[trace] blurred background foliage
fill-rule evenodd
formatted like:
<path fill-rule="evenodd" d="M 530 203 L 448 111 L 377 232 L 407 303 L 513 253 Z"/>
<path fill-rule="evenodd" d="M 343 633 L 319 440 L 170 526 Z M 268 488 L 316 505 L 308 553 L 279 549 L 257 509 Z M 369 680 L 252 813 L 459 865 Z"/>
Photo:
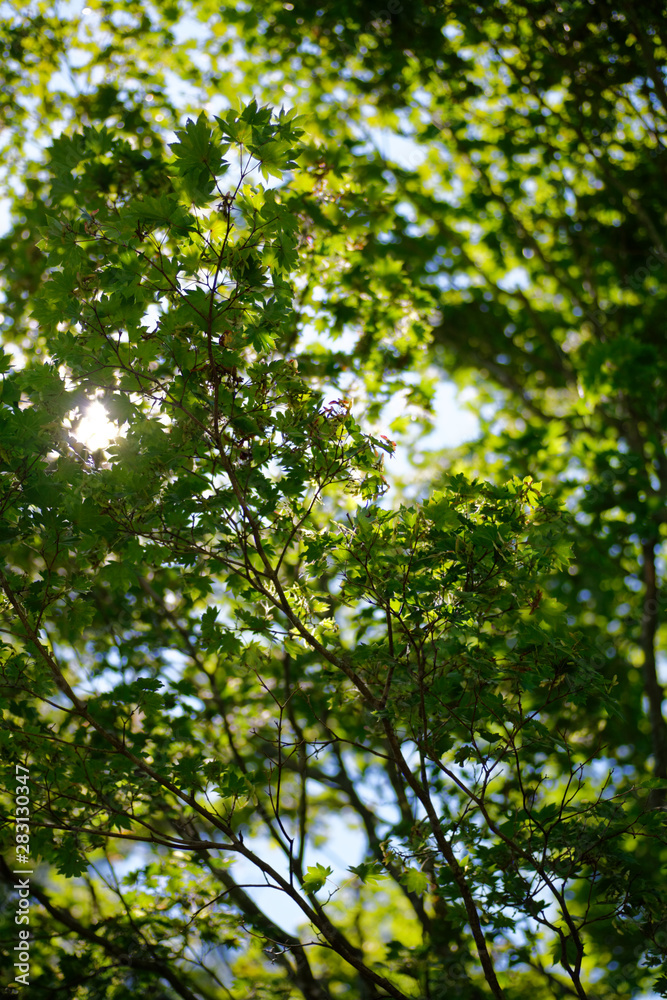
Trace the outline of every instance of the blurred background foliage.
<path fill-rule="evenodd" d="M 3 344 L 21 367 L 36 364 L 50 348 L 30 307 L 43 282 L 46 259 L 38 245 L 50 216 L 73 205 L 65 183 L 60 190 L 48 175 L 61 133 L 88 125 L 117 128 L 127 140 L 126 156 L 98 165 L 98 189 L 137 198 L 160 192 L 161 151 L 187 117 L 205 108 L 213 114 L 252 98 L 307 115 L 306 142 L 286 198 L 299 223 L 300 270 L 293 315 L 281 331 L 283 351 L 297 353 L 302 374 L 346 396 L 380 428 L 403 442 L 408 457 L 392 482 L 397 495 L 419 499 L 441 484 L 441 475 L 462 472 L 495 482 L 532 475 L 567 506 L 574 561 L 548 578 L 549 595 L 563 606 L 563 620 L 597 649 L 597 668 L 615 684 L 619 713 L 604 726 L 605 753 L 619 781 L 650 774 L 667 779 L 667 734 L 662 709 L 665 676 L 666 347 L 667 25 L 663 3 L 596 0 L 475 3 L 339 0 L 335 3 L 161 2 L 4 3 L 0 6 L 1 168 L 6 224 L 0 244 Z M 479 435 L 455 449 L 422 446 L 422 438 L 437 425 L 436 392 L 444 379 L 454 383 L 479 420 Z M 638 995 L 623 978 L 634 947 L 605 954 L 607 926 L 601 921 L 598 944 L 607 972 L 599 996 Z M 397 391 L 406 402 L 399 415 L 384 408 Z"/>

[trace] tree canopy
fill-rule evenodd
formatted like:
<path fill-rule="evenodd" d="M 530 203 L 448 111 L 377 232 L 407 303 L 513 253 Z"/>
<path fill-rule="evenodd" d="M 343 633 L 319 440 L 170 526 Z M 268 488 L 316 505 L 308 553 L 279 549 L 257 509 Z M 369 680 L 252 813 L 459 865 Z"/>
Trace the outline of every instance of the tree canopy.
<path fill-rule="evenodd" d="M 666 502 L 665 187 L 667 21 L 662 3 L 544 2 L 369 4 L 115 2 L 1 5 L 4 142 L 0 154 L 8 222 L 0 241 L 3 350 L 0 389 L 0 739 L 3 760 L 0 942 L 9 959 L 2 988 L 35 997 L 291 998 L 591 998 L 667 996 L 667 892 L 664 880 L 667 736 L 663 711 Z M 437 389 L 449 379 L 479 418 L 479 434 L 457 448 L 424 447 L 424 435 L 437 426 Z M 92 406 L 114 425 L 100 445 L 80 430 Z M 17 891 L 17 870 L 29 871 L 29 892 Z"/>

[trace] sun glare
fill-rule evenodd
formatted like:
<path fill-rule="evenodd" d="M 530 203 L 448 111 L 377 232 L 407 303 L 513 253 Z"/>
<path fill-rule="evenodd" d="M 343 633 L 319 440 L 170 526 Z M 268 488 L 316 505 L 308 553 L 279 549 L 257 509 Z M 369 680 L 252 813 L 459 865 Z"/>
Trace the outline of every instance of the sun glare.
<path fill-rule="evenodd" d="M 100 402 L 94 401 L 86 409 L 85 414 L 79 422 L 74 432 L 74 437 L 91 451 L 105 448 L 119 435 L 119 429 L 117 425 L 109 420 L 106 410 Z"/>

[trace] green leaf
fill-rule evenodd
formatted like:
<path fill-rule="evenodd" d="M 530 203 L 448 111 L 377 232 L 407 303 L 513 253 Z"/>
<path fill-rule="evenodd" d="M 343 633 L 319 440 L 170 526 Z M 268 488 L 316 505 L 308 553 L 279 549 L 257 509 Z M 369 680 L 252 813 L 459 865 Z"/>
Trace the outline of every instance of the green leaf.
<path fill-rule="evenodd" d="M 380 867 L 377 862 L 366 862 L 356 866 L 350 866 L 347 870 L 358 877 L 363 884 L 367 883 L 371 884 L 387 878 L 387 876 Z"/>
<path fill-rule="evenodd" d="M 324 866 L 318 863 L 314 866 L 309 866 L 306 873 L 303 878 L 302 885 L 305 892 L 310 893 L 315 893 L 324 887 L 329 876 L 333 873 L 333 869 L 328 866 Z"/>
<path fill-rule="evenodd" d="M 70 836 L 64 836 L 58 849 L 56 865 L 58 872 L 68 878 L 78 877 L 86 872 L 88 868 L 88 864 L 80 854 L 74 837 Z"/>
<path fill-rule="evenodd" d="M 422 895 L 428 888 L 429 883 L 427 875 L 421 871 L 415 868 L 408 868 L 401 874 L 401 883 L 407 887 L 408 891 L 413 892 L 418 895 Z"/>

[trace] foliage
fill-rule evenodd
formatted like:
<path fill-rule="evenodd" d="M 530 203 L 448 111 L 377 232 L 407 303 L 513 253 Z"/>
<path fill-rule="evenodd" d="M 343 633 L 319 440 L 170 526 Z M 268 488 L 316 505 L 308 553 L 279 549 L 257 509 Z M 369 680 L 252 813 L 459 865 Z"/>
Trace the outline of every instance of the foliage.
<path fill-rule="evenodd" d="M 3 760 L 30 766 L 32 885 L 31 996 L 126 996 L 144 988 L 166 997 L 599 997 L 665 992 L 664 823 L 667 743 L 659 678 L 665 493 L 662 217 L 664 213 L 664 12 L 653 4 L 390 4 L 381 12 L 353 0 L 317 10 L 303 3 L 211 6 L 137 3 L 101 3 L 65 17 L 46 4 L 3 13 L 3 91 L 12 95 L 12 142 L 2 152 L 16 222 L 0 247 L 5 267 L 1 414 Z M 410 412 L 430 427 L 436 365 L 476 393 L 480 440 L 444 456 L 426 454 L 412 435 L 413 470 L 387 490 L 393 442 L 379 433 L 386 401 L 407 401 L 392 430 L 410 443 Z M 102 403 L 120 432 L 112 445 L 91 453 L 72 432 L 91 399 Z M 338 816 L 364 848 L 341 875 L 325 856 Z M 11 824 L 7 823 L 2 882 L 12 886 Z M 300 112 L 270 111 L 281 86 Z M 387 132 L 410 139 L 408 152 L 387 153 Z M 9 952 L 16 936 L 11 905 L 1 927 Z M 200 40 L 195 54 L 182 38 L 196 18 Z M 13 815 L 8 782 L 2 812 Z"/>

